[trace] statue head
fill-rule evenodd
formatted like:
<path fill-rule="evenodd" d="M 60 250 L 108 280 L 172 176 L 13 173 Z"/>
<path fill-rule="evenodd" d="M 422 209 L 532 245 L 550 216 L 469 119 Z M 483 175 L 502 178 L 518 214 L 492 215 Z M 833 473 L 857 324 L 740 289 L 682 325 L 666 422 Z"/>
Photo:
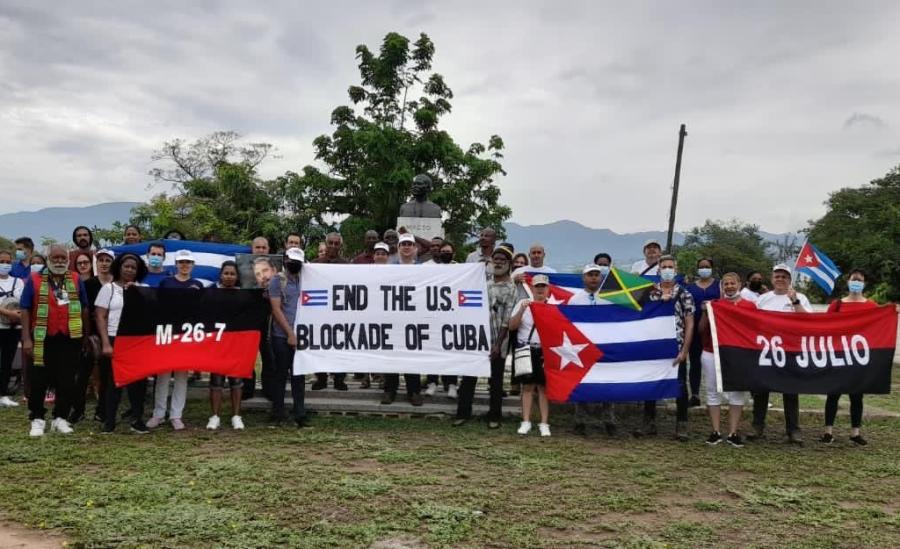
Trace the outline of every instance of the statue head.
<path fill-rule="evenodd" d="M 428 175 L 420 174 L 413 179 L 412 188 L 412 194 L 416 199 L 423 200 L 426 198 L 432 187 L 432 180 Z"/>

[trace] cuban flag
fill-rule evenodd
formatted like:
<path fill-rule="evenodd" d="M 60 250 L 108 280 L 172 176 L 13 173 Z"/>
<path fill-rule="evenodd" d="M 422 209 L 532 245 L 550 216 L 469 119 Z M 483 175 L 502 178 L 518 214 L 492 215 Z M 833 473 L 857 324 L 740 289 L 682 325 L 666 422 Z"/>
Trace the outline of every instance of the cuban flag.
<path fill-rule="evenodd" d="M 830 258 L 813 245 L 806 241 L 799 254 L 795 264 L 795 271 L 808 276 L 825 291 L 830 295 L 833 292 L 836 279 L 840 276 L 841 272 Z"/>
<path fill-rule="evenodd" d="M 460 290 L 458 293 L 458 305 L 461 307 L 482 307 L 483 303 L 483 292 L 480 290 Z"/>
<path fill-rule="evenodd" d="M 301 306 L 307 307 L 316 306 L 328 306 L 328 289 L 316 289 L 314 290 L 306 290 L 302 291 L 300 300 Z"/>
<path fill-rule="evenodd" d="M 190 250 L 196 262 L 191 276 L 207 286 L 214 286 L 218 281 L 220 269 L 223 262 L 230 260 L 234 261 L 236 254 L 248 254 L 252 252 L 249 246 L 224 243 L 167 239 L 156 241 L 147 241 L 137 244 L 116 246 L 111 249 L 117 256 L 124 253 L 134 253 L 143 258 L 146 264 L 149 244 L 160 242 L 165 246 L 166 254 L 163 264 L 164 269 L 169 275 L 176 272 L 174 259 L 176 251 L 183 250 Z"/>
<path fill-rule="evenodd" d="M 639 311 L 619 307 L 597 306 L 557 306 L 533 303 L 531 309 L 543 349 L 547 397 L 554 402 L 637 401 L 675 398 L 679 395 L 678 370 L 673 362 L 678 353 L 673 302 L 654 301 L 648 303 Z"/>
<path fill-rule="evenodd" d="M 599 304 L 612 304 L 630 306 L 636 309 L 640 308 L 639 303 L 643 301 L 643 294 L 659 281 L 659 277 L 650 275 L 639 276 L 614 268 L 601 283 L 599 292 L 596 294 Z M 532 277 L 537 274 L 544 274 L 548 277 L 550 285 L 548 303 L 553 304 L 566 304 L 573 295 L 584 288 L 582 274 L 558 273 L 548 273 L 526 272 L 525 276 L 527 283 L 525 290 L 529 297 L 534 297 L 530 286 Z M 675 278 L 680 282 L 680 277 Z"/>

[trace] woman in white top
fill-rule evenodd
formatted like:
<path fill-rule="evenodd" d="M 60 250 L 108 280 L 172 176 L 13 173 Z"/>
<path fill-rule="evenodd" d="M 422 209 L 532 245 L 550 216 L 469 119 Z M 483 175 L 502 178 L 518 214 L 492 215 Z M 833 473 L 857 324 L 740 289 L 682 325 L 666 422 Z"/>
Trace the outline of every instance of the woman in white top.
<path fill-rule="evenodd" d="M 114 281 L 104 285 L 100 290 L 95 302 L 95 316 L 98 332 L 102 346 L 102 356 L 100 360 L 100 367 L 102 386 L 105 393 L 105 402 L 104 425 L 100 433 L 107 434 L 114 432 L 122 390 L 115 386 L 112 365 L 114 342 L 124 306 L 124 294 L 126 289 L 132 285 L 139 285 L 148 272 L 146 266 L 138 255 L 127 253 L 115 259 L 110 268 Z M 131 407 L 131 430 L 141 435 L 149 432 L 143 420 L 143 409 L 147 386 L 146 379 L 127 385 L 127 392 Z"/>
<path fill-rule="evenodd" d="M 539 336 L 534 326 L 534 322 L 529 306 L 531 302 L 545 303 L 549 295 L 549 279 L 545 274 L 533 275 L 531 283 L 533 295 L 533 299 L 521 299 L 515 307 L 509 323 L 510 331 L 517 330 L 516 347 L 530 346 L 531 352 L 532 373 L 515 377 L 517 382 L 522 384 L 521 400 L 522 406 L 522 421 L 517 432 L 521 435 L 526 435 L 530 432 L 532 425 L 530 419 L 534 392 L 537 391 L 540 414 L 539 432 L 541 436 L 546 437 L 551 435 L 548 421 L 549 413 L 549 405 L 545 390 L 546 383 L 543 366 L 543 357 Z"/>
<path fill-rule="evenodd" d="M 13 363 L 21 336 L 20 313 L 19 303 L 24 286 L 24 282 L 18 278 L 10 276 L 13 265 L 13 254 L 8 251 L 0 251 L 0 407 L 15 407 L 19 404 L 9 397 L 9 385 Z"/>

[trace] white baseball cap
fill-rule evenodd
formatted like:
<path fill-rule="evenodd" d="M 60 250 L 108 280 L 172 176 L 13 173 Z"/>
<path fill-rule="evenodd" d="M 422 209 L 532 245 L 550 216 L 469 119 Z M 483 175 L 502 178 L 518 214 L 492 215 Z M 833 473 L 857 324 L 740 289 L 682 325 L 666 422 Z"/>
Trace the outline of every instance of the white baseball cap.
<path fill-rule="evenodd" d="M 788 273 L 789 275 L 792 274 L 792 270 L 788 265 L 783 263 L 779 263 L 774 266 L 772 270 L 773 273 L 777 271 L 784 271 Z"/>
<path fill-rule="evenodd" d="M 95 257 L 101 255 L 106 255 L 111 258 L 115 259 L 115 253 L 111 250 L 104 248 L 99 250 L 95 253 Z"/>
<path fill-rule="evenodd" d="M 545 285 L 549 285 L 549 277 L 545 274 L 537 274 L 532 277 L 531 282 L 532 286 Z"/>
<path fill-rule="evenodd" d="M 305 254 L 303 250 L 297 247 L 293 247 L 286 250 L 285 255 L 289 260 L 298 261 L 302 263 L 305 262 Z"/>
<path fill-rule="evenodd" d="M 585 274 L 592 272 L 599 272 L 601 271 L 600 266 L 593 263 L 584 266 L 582 273 Z"/>
<path fill-rule="evenodd" d="M 379 242 L 374 245 L 374 250 L 382 250 L 387 253 L 389 254 L 390 253 L 390 249 L 388 245 L 383 242 Z"/>
<path fill-rule="evenodd" d="M 416 241 L 414 235 L 410 233 L 404 233 L 399 236 L 399 240 L 398 243 L 409 242 L 415 243 Z"/>
<path fill-rule="evenodd" d="M 648 239 L 644 244 L 642 249 L 646 249 L 649 245 L 650 246 L 654 245 L 661 248 L 661 246 L 659 242 L 655 239 Z"/>
<path fill-rule="evenodd" d="M 182 261 L 188 261 L 194 263 L 195 260 L 190 250 L 183 249 L 177 251 L 174 260 L 176 263 Z"/>

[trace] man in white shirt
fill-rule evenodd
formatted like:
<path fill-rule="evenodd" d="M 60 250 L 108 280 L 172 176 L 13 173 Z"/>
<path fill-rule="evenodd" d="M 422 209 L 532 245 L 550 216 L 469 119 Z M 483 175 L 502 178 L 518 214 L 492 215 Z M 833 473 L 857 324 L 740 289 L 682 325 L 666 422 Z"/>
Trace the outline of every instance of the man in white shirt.
<path fill-rule="evenodd" d="M 643 252 L 645 259 L 635 262 L 631 268 L 631 273 L 641 275 L 651 275 L 655 276 L 659 274 L 658 269 L 658 263 L 659 259 L 662 254 L 661 246 L 658 241 L 652 239 L 644 243 Z"/>
<path fill-rule="evenodd" d="M 485 228 L 481 230 L 479 238 L 479 248 L 468 255 L 466 259 L 466 263 L 476 263 L 481 262 L 489 265 L 492 260 L 492 256 L 497 236 L 496 231 L 491 228 Z"/>
<path fill-rule="evenodd" d="M 795 291 L 792 286 L 792 276 L 790 267 L 784 264 L 778 264 L 773 267 L 772 274 L 772 290 L 761 295 L 756 301 L 757 309 L 771 311 L 808 313 L 812 311 L 810 303 L 806 296 Z M 786 431 L 789 443 L 796 444 L 802 444 L 799 426 L 799 398 L 797 394 L 783 394 L 783 402 Z M 754 434 L 747 436 L 748 440 L 760 440 L 764 438 L 765 420 L 768 408 L 769 392 L 752 393 L 753 399 L 753 420 Z"/>

